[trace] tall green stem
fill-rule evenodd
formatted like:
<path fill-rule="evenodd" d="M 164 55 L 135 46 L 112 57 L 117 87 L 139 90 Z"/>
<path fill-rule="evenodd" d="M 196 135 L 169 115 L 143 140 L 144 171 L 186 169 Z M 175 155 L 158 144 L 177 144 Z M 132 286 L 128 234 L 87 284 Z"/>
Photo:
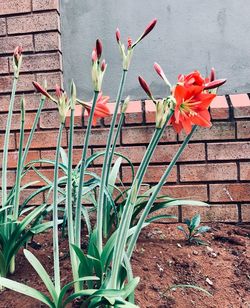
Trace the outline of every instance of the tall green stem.
<path fill-rule="evenodd" d="M 68 166 L 67 183 L 66 202 L 67 216 L 68 236 L 69 246 L 70 256 L 72 268 L 73 279 L 74 281 L 78 280 L 78 265 L 75 252 L 74 251 L 71 244 L 75 244 L 74 235 L 74 228 L 73 213 L 72 209 L 73 205 L 72 198 L 72 159 L 73 147 L 74 125 L 74 117 L 75 109 L 71 109 L 70 124 L 69 137 L 68 158 Z M 79 284 L 80 283 L 75 283 L 74 288 L 75 286 L 75 292 L 76 292 L 80 291 Z"/>
<path fill-rule="evenodd" d="M 58 227 L 58 176 L 59 158 L 61 142 L 63 129 L 64 127 L 64 123 L 61 123 L 60 126 L 57 141 L 56 155 L 55 160 L 54 177 L 53 198 L 53 246 L 54 268 L 54 278 L 55 288 L 58 295 L 59 295 L 61 289 L 60 282 L 60 274 L 59 253 L 59 248 Z"/>
<path fill-rule="evenodd" d="M 129 243 L 127 251 L 127 255 L 130 259 L 131 258 L 136 242 L 138 238 L 143 225 L 149 213 L 152 206 L 155 201 L 158 194 L 160 190 L 165 183 L 169 175 L 176 163 L 182 153 L 186 147 L 196 129 L 197 126 L 193 126 L 193 127 L 190 133 L 185 139 L 173 158 L 161 178 L 159 182 L 155 187 L 153 192 L 149 199 L 145 208 L 144 209 L 136 226 L 135 232 L 133 234 Z"/>
<path fill-rule="evenodd" d="M 85 135 L 83 146 L 82 157 L 79 180 L 78 191 L 76 210 L 75 221 L 75 243 L 80 249 L 81 243 L 80 239 L 81 237 L 81 215 L 82 197 L 82 193 L 84 181 L 84 176 L 86 164 L 86 159 L 91 131 L 93 118 L 94 116 L 95 107 L 99 93 L 99 91 L 95 91 L 92 105 L 88 122 L 87 129 Z"/>
<path fill-rule="evenodd" d="M 104 204 L 104 191 L 105 187 L 106 179 L 107 178 L 109 169 L 107 167 L 108 161 L 109 163 L 109 158 L 114 131 L 118 112 L 119 106 L 121 99 L 127 74 L 127 70 L 123 70 L 123 71 L 118 91 L 116 101 L 115 107 L 111 123 L 105 151 L 103 166 L 102 170 L 100 187 L 99 192 L 98 204 L 97 209 L 97 247 L 99 251 L 100 254 L 102 250 L 103 222 L 104 221 L 106 221 L 104 214 L 105 207 Z"/>
<path fill-rule="evenodd" d="M 23 98 L 22 97 L 21 108 L 21 118 L 20 137 L 19 145 L 18 158 L 17 169 L 16 178 L 15 189 L 14 202 L 13 215 L 13 219 L 16 220 L 18 219 L 19 209 L 20 188 L 21 181 L 22 165 L 22 159 L 23 145 L 24 135 L 25 115 L 25 110 Z"/>
<path fill-rule="evenodd" d="M 170 111 L 164 124 L 163 127 L 155 130 L 141 163 L 139 167 L 136 175 L 131 186 L 131 190 L 130 191 L 123 209 L 122 215 L 119 226 L 117 232 L 116 242 L 114 246 L 113 261 L 112 271 L 111 278 L 111 288 L 117 288 L 117 279 L 122 261 L 125 247 L 127 239 L 127 236 L 130 225 L 134 207 L 136 202 L 131 202 L 131 199 L 136 199 L 144 176 L 152 156 L 161 137 L 169 120 L 173 114 L 173 110 Z"/>
<path fill-rule="evenodd" d="M 6 128 L 4 143 L 4 147 L 2 165 L 2 204 L 3 208 L 6 204 L 7 196 L 7 173 L 8 157 L 8 153 L 9 141 L 11 125 L 13 111 L 14 105 L 15 96 L 18 79 L 18 73 L 14 78 L 12 89 L 11 97 L 10 101 L 8 114 Z"/>
<path fill-rule="evenodd" d="M 29 149 L 33 138 L 34 133 L 38 123 L 40 117 L 41 111 L 44 105 L 46 98 L 41 98 L 38 110 L 37 110 L 35 118 L 33 123 L 32 128 L 31 130 L 26 144 L 25 147 L 22 158 L 22 169 L 26 160 Z"/>

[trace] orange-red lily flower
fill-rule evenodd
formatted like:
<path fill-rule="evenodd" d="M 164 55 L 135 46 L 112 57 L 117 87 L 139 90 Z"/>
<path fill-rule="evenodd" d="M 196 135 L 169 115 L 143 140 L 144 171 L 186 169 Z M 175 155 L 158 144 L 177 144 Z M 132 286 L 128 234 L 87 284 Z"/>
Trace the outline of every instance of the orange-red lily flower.
<path fill-rule="evenodd" d="M 106 117 L 110 115 L 110 111 L 107 105 L 107 103 L 110 97 L 108 96 L 103 96 L 101 91 L 98 96 L 94 112 L 93 120 L 92 124 L 95 126 L 98 118 L 102 118 Z M 79 101 L 78 99 L 78 101 L 86 110 L 88 114 L 89 117 L 91 109 L 92 107 L 92 103 L 94 102 L 89 102 Z"/>
<path fill-rule="evenodd" d="M 176 105 L 173 117 L 171 119 L 171 123 L 178 134 L 183 128 L 188 135 L 191 131 L 193 125 L 197 125 L 205 127 L 211 127 L 210 114 L 208 108 L 214 98 L 217 94 L 203 93 L 204 86 L 190 85 L 190 81 L 191 83 L 196 84 L 200 82 L 200 77 L 196 74 L 187 80 L 188 86 L 185 86 L 185 84 L 177 84 L 173 91 L 173 95 L 176 100 Z"/>

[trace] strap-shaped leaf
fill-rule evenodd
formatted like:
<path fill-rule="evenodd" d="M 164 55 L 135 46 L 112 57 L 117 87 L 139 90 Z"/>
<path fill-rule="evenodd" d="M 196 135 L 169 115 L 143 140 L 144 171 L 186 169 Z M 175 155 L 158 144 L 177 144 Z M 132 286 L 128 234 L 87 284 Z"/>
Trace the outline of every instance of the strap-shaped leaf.
<path fill-rule="evenodd" d="M 12 290 L 17 292 L 28 296 L 38 300 L 43 303 L 47 305 L 51 308 L 55 308 L 55 306 L 51 300 L 50 299 L 50 298 L 35 289 L 18 282 L 11 280 L 6 278 L 0 277 L 0 285 L 4 287 Z"/>
<path fill-rule="evenodd" d="M 54 303 L 57 303 L 58 297 L 53 283 L 50 278 L 48 274 L 38 259 L 29 251 L 25 249 L 24 250 L 24 254 L 27 259 L 32 266 L 35 270 L 41 279 L 44 283 L 46 287 L 53 299 Z"/>

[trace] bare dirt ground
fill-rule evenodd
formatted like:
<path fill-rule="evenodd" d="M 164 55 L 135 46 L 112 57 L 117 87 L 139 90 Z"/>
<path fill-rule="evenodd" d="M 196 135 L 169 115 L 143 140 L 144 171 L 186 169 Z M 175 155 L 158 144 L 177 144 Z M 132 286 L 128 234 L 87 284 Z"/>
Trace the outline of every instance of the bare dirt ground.
<path fill-rule="evenodd" d="M 143 231 L 132 259 L 134 275 L 141 277 L 136 293 L 136 303 L 142 308 L 162 308 L 166 307 L 173 308 L 250 308 L 250 225 L 210 224 L 212 230 L 204 236 L 207 246 L 190 245 L 185 241 L 181 232 L 177 230 L 177 224 L 152 224 Z M 19 252 L 16 262 L 16 273 L 8 278 L 34 286 L 41 291 L 44 291 L 44 286 L 21 252 Z M 48 271 L 52 273 L 53 265 L 51 231 L 34 238 L 36 244 L 29 248 L 38 258 Z M 45 307 L 38 302 L 30 298 L 5 289 L 0 295 L 0 307 L 13 307 L 32 308 Z M 67 240 L 60 242 L 61 250 L 62 279 L 64 284 L 71 280 L 71 276 L 68 251 Z M 190 288 L 181 288 L 169 289 L 174 285 L 180 284 L 196 285 L 208 291 L 212 296 L 207 295 L 201 291 Z"/>

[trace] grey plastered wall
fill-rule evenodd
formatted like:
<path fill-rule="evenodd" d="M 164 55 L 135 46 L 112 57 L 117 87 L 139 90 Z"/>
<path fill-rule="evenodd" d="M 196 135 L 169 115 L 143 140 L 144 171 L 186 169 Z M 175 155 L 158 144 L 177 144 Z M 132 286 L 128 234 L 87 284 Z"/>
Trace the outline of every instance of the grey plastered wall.
<path fill-rule="evenodd" d="M 125 90 L 124 96 L 128 94 L 133 98 L 142 98 L 146 96 L 138 84 L 137 76 L 141 75 L 147 80 L 156 96 L 162 96 L 166 94 L 164 85 L 153 69 L 153 64 L 156 60 L 163 68 L 167 76 L 172 83 L 176 82 L 177 75 L 181 73 L 187 73 L 195 69 L 200 70 L 205 76 L 213 65 L 216 69 L 218 78 L 228 78 L 227 83 L 220 92 L 221 94 L 246 93 L 250 92 L 250 0 L 245 0 L 104 0 L 61 0 L 61 14 L 64 78 L 66 88 L 72 77 L 77 85 L 79 95 L 86 100 L 92 96 L 91 73 L 91 52 L 97 37 L 103 41 L 103 54 L 108 64 L 108 68 L 104 79 L 103 88 L 104 92 L 114 98 L 118 87 L 121 74 L 121 61 L 115 37 L 116 26 L 120 29 L 123 41 L 126 43 L 128 35 L 135 40 L 141 33 L 145 27 L 153 18 L 157 18 L 158 22 L 153 32 L 136 47 Z"/>

